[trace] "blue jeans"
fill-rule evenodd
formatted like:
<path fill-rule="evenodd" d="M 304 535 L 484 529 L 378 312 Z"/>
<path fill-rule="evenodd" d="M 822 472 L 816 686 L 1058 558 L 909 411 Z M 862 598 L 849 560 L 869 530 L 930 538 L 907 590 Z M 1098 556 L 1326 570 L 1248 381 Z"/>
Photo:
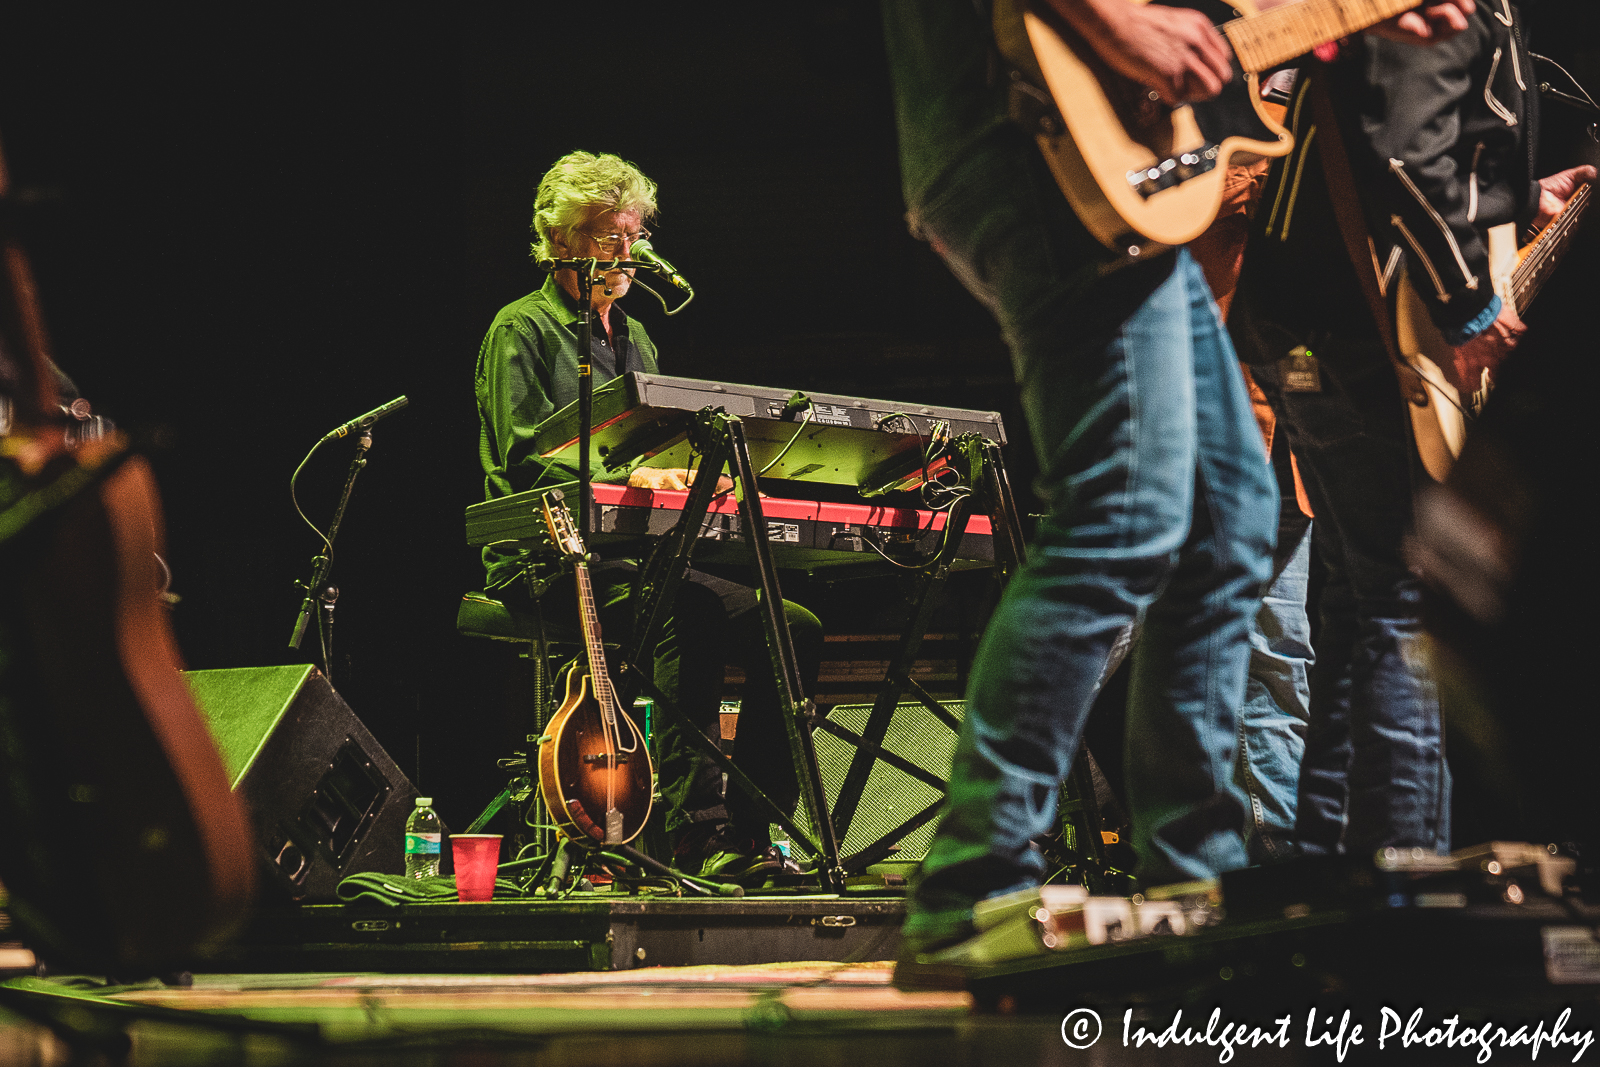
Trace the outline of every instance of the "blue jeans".
<path fill-rule="evenodd" d="M 1300 511 L 1291 480 L 1285 488 L 1280 478 L 1281 499 L 1272 579 L 1251 625 L 1249 662 L 1244 699 L 1239 711 L 1240 748 L 1236 776 L 1247 797 L 1245 833 L 1247 849 L 1253 864 L 1292 857 L 1301 764 L 1310 712 L 1308 669 L 1313 660 L 1307 601 L 1312 547 L 1311 520 Z"/>
<path fill-rule="evenodd" d="M 1235 357 L 1200 270 L 1182 250 L 1109 274 L 1094 266 L 1104 255 L 1072 215 L 1032 142 L 1017 127 L 994 129 L 912 203 L 911 219 L 971 291 L 996 313 L 1009 344 L 1041 469 L 1038 490 L 1048 505 L 1025 565 L 1013 578 L 980 644 L 970 680 L 946 809 L 912 894 L 905 934 L 915 942 L 958 932 L 976 900 L 1038 882 L 1044 864 L 1029 839 L 1052 828 L 1057 795 L 1114 643 L 1130 624 L 1143 628 L 1133 659 L 1128 718 L 1128 791 L 1141 881 L 1154 884 L 1211 876 L 1245 864 L 1243 797 L 1233 779 L 1237 709 L 1243 697 L 1250 625 L 1271 566 L 1277 495 Z"/>
<path fill-rule="evenodd" d="M 1412 522 L 1414 456 L 1409 419 L 1391 366 L 1381 346 L 1326 341 L 1313 347 L 1319 361 L 1319 391 L 1287 391 L 1276 363 L 1253 369 L 1292 444 L 1316 518 L 1314 544 L 1328 574 L 1320 602 L 1320 631 L 1311 674 L 1311 719 L 1300 781 L 1296 836 L 1304 853 L 1367 855 L 1389 846 L 1446 851 L 1449 846 L 1449 793 L 1438 696 L 1421 655 L 1420 585 L 1402 558 L 1402 544 Z"/>

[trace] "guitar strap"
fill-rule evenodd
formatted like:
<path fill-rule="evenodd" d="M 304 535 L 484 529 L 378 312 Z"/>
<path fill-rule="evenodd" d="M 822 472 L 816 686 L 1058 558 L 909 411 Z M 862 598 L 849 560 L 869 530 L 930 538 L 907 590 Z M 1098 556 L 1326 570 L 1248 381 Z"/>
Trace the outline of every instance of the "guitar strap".
<path fill-rule="evenodd" d="M 1348 256 L 1390 359 L 1399 377 L 1402 393 L 1410 403 L 1424 406 L 1429 402 L 1421 377 L 1400 355 L 1396 331 L 1390 306 L 1382 291 L 1371 251 L 1372 247 L 1340 129 L 1323 79 L 1313 74 L 1307 87 L 1319 136 L 1318 150 L 1331 202 Z"/>

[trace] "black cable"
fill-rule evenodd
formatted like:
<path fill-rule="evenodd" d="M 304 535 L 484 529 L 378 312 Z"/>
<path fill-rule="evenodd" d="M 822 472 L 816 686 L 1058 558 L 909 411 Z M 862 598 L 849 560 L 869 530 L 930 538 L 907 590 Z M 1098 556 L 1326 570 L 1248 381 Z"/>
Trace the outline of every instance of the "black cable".
<path fill-rule="evenodd" d="M 930 559 L 915 565 L 903 563 L 891 557 L 880 547 L 876 543 L 869 534 L 869 528 L 863 526 L 860 539 L 871 548 L 885 560 L 896 567 L 912 571 L 920 571 L 926 569 L 934 560 Z"/>
<path fill-rule="evenodd" d="M 323 542 L 331 565 L 333 557 L 333 547 L 331 542 L 323 531 L 313 523 L 305 513 L 298 502 L 296 484 L 299 476 L 310 459 L 327 440 L 325 436 L 319 439 L 311 448 L 291 475 L 290 483 L 291 501 L 297 513 L 302 519 L 318 536 Z"/>

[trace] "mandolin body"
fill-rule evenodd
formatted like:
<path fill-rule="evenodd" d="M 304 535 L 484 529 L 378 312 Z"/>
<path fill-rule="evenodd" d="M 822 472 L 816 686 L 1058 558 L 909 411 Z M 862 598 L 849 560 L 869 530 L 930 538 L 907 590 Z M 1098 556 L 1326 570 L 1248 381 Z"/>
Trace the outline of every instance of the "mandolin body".
<path fill-rule="evenodd" d="M 652 808 L 653 771 L 642 733 L 625 712 L 615 715 L 623 746 L 633 751 L 608 756 L 603 711 L 588 670 L 576 666 L 567 674 L 565 696 L 540 742 L 538 765 L 541 795 L 556 824 L 573 840 L 594 844 L 625 844 L 642 832 Z M 608 785 L 621 818 L 620 833 L 607 834 Z"/>

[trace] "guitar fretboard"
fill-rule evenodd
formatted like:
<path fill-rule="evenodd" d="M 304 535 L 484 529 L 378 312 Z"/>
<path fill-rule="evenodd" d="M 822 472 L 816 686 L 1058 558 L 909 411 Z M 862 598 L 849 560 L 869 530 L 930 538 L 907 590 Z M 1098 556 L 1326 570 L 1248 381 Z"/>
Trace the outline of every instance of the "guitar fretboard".
<path fill-rule="evenodd" d="M 1304 54 L 1317 46 L 1358 32 L 1419 5 L 1420 0 L 1295 0 L 1256 15 L 1246 16 L 1223 24 L 1221 28 L 1246 72 L 1260 72 Z"/>
<path fill-rule="evenodd" d="M 1590 182 L 1579 188 L 1569 199 L 1556 218 L 1536 237 L 1512 274 L 1511 291 L 1519 315 L 1525 312 L 1570 245 L 1569 239 L 1590 203 L 1594 183 Z"/>

